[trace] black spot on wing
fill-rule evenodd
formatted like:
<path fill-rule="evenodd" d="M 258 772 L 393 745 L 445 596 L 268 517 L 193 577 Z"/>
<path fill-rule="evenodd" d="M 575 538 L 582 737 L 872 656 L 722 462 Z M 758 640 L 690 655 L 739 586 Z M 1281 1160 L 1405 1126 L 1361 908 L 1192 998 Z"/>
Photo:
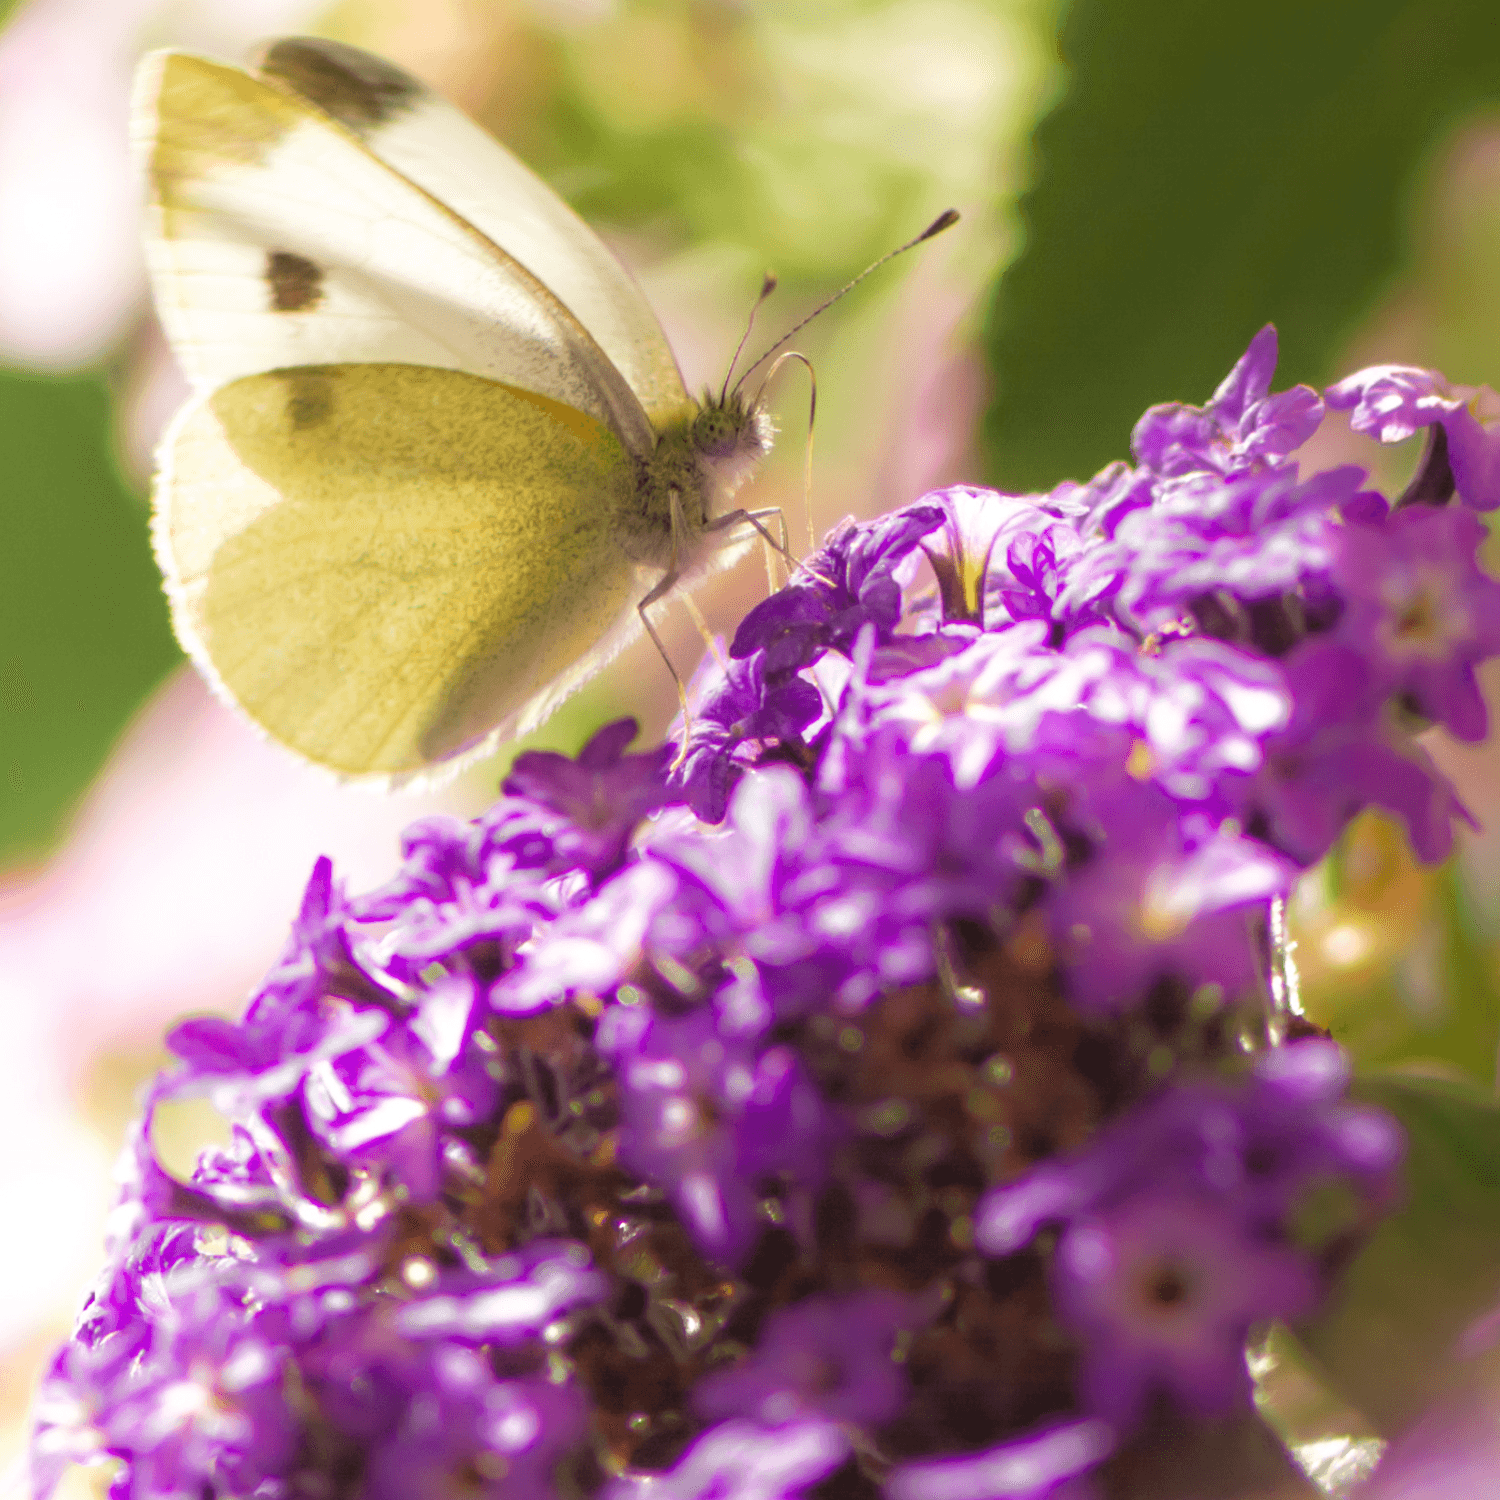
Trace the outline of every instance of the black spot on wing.
<path fill-rule="evenodd" d="M 300 312 L 315 307 L 323 297 L 323 271 L 315 263 L 295 253 L 284 251 L 272 251 L 268 253 L 265 273 L 272 310 L 278 312 Z"/>
<path fill-rule="evenodd" d="M 320 425 L 332 416 L 334 405 L 333 381 L 327 368 L 314 366 L 288 368 L 271 372 L 284 383 L 286 417 L 293 429 L 300 431 Z"/>
<path fill-rule="evenodd" d="M 357 48 L 321 39 L 294 38 L 275 43 L 268 50 L 261 63 L 262 76 L 284 85 L 355 132 L 364 136 L 399 114 L 423 94 L 423 86 L 395 66 Z"/>

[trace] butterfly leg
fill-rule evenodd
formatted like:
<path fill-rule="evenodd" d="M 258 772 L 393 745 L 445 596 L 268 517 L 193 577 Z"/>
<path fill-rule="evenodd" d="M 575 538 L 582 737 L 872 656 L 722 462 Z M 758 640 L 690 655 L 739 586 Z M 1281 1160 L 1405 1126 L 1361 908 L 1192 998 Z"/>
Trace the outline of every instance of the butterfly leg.
<path fill-rule="evenodd" d="M 671 496 L 672 538 L 671 551 L 665 573 L 637 604 L 637 612 L 644 627 L 671 675 L 677 692 L 684 727 L 681 745 L 672 766 L 674 770 L 685 758 L 691 727 L 691 716 L 685 686 L 649 614 L 650 607 L 669 594 L 679 581 L 681 574 L 679 563 L 679 539 L 683 533 L 685 522 L 681 512 L 680 497 L 674 489 Z"/>
<path fill-rule="evenodd" d="M 736 510 L 715 518 L 705 528 L 710 532 L 725 530 L 737 525 L 746 524 L 754 528 L 760 535 L 766 551 L 768 590 L 775 593 L 777 586 L 771 567 L 770 556 L 772 551 L 779 555 L 788 568 L 788 578 L 797 565 L 797 559 L 789 552 L 789 534 L 784 514 L 778 506 L 755 511 Z M 776 520 L 780 538 L 773 537 L 764 522 L 773 516 Z"/>
<path fill-rule="evenodd" d="M 667 572 L 637 604 L 637 610 L 644 628 L 658 651 L 674 681 L 682 710 L 686 715 L 687 707 L 685 687 L 657 630 L 650 619 L 649 608 L 665 596 L 676 586 L 680 575 L 674 563 Z"/>
<path fill-rule="evenodd" d="M 715 518 L 708 523 L 707 530 L 712 532 L 740 524 L 750 525 L 760 534 L 765 544 L 779 554 L 792 573 L 800 568 L 815 579 L 832 587 L 832 581 L 823 577 L 804 560 L 799 560 L 790 553 L 787 543 L 788 532 L 784 514 L 779 508 L 774 507 L 756 511 L 736 510 Z M 772 537 L 763 522 L 774 515 L 777 520 L 782 540 Z"/>

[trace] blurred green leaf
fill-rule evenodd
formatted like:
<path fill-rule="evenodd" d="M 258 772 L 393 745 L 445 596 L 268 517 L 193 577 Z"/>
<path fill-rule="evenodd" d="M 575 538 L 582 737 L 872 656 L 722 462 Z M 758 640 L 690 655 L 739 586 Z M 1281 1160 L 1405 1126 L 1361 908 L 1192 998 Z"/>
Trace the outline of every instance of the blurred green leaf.
<path fill-rule="evenodd" d="M 112 458 L 108 387 L 101 376 L 48 380 L 0 372 L 0 525 L 4 539 L 0 618 L 0 860 L 41 852 L 138 704 L 178 657 L 148 540 L 145 507 L 121 480 Z"/>
<path fill-rule="evenodd" d="M 1322 993 L 1310 991 L 1309 1012 L 1354 1054 L 1361 1068 L 1373 1071 L 1398 1066 L 1416 1059 L 1468 1076 L 1482 1088 L 1494 1081 L 1500 1041 L 1500 996 L 1496 987 L 1492 941 L 1456 860 L 1430 875 L 1425 902 L 1405 927 L 1397 925 L 1406 914 L 1388 917 L 1399 944 L 1389 965 L 1358 975 L 1322 976 Z"/>
<path fill-rule="evenodd" d="M 506 120 L 506 137 L 591 221 L 645 234 L 658 245 L 709 247 L 743 259 L 747 289 L 772 265 L 790 296 L 816 294 L 907 238 L 950 201 L 970 205 L 995 190 L 997 162 L 1031 114 L 1043 69 L 1039 37 L 1050 39 L 1052 0 L 830 0 L 813 7 L 784 1 L 748 7 L 642 0 L 563 37 L 532 38 L 531 86 L 548 81 L 545 103 L 529 117 Z"/>
<path fill-rule="evenodd" d="M 1357 1096 L 1392 1112 L 1407 1131 L 1406 1204 L 1381 1227 L 1349 1270 L 1328 1310 L 1296 1331 L 1337 1390 L 1389 1437 L 1401 1432 L 1444 1390 L 1477 1377 L 1477 1369 L 1455 1359 L 1455 1347 L 1463 1331 L 1500 1302 L 1500 1108 L 1491 1097 L 1463 1085 L 1388 1076 L 1359 1082 Z"/>
<path fill-rule="evenodd" d="M 1497 992 L 1491 944 L 1485 940 L 1483 923 L 1473 908 L 1473 897 L 1455 861 L 1450 861 L 1439 874 L 1436 918 L 1440 947 L 1430 963 L 1422 953 L 1410 955 L 1403 977 L 1403 1006 L 1410 1027 L 1401 1049 L 1405 1054 L 1437 1059 L 1473 1077 L 1482 1088 L 1494 1081 L 1500 1038 L 1500 997 Z M 1364 1066 L 1379 1066 L 1399 1061 L 1398 1052 L 1384 1057 L 1360 1056 Z"/>
<path fill-rule="evenodd" d="M 1325 1375 L 1286 1326 L 1275 1322 L 1248 1350 L 1258 1413 L 1323 1492 L 1342 1496 L 1375 1466 L 1384 1444 L 1366 1417 L 1329 1389 Z"/>
<path fill-rule="evenodd" d="M 986 338 L 996 389 L 982 428 L 987 476 L 1010 489 L 1045 488 L 1125 455 L 1132 423 L 1152 402 L 1206 399 L 1260 324 L 1275 321 L 1282 337 L 1279 383 L 1322 380 L 1355 323 L 1391 279 L 1402 257 L 1404 206 L 1432 146 L 1473 107 L 1500 99 L 1500 31 L 1493 6 L 1468 0 L 1270 0 L 1254 6 L 1205 6 L 1190 0 L 1076 0 L 1060 40 L 1072 77 L 1067 100 L 1038 130 L 1038 183 L 1023 202 L 1026 248 L 1000 283 Z"/>

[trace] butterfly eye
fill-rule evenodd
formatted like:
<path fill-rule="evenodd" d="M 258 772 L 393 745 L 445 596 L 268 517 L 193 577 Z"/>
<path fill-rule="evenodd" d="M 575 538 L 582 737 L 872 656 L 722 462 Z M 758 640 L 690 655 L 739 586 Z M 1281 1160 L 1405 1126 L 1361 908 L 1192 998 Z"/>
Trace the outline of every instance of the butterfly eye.
<path fill-rule="evenodd" d="M 711 455 L 722 453 L 734 447 L 741 423 L 730 410 L 723 406 L 709 405 L 700 410 L 693 422 L 692 434 L 694 447 L 700 452 Z"/>

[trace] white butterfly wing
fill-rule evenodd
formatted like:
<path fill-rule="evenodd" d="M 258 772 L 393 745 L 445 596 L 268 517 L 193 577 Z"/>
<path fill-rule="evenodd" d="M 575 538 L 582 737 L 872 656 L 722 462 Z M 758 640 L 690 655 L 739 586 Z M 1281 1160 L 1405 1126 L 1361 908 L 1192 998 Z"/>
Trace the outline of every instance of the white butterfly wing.
<path fill-rule="evenodd" d="M 606 353 L 550 289 L 464 218 L 372 154 L 358 137 L 303 97 L 231 67 L 185 53 L 162 53 L 146 60 L 138 76 L 134 125 L 151 184 L 147 250 L 159 311 L 173 346 L 195 388 L 206 392 L 247 374 L 305 364 L 396 362 L 457 370 L 521 387 L 576 408 L 608 426 L 637 456 L 650 452 L 655 437 L 643 406 Z"/>
<path fill-rule="evenodd" d="M 373 154 L 450 207 L 528 269 L 551 290 L 588 331 L 625 378 L 657 427 L 683 412 L 689 401 L 675 358 L 654 313 L 628 271 L 581 218 L 562 201 L 552 189 L 459 109 L 391 63 L 341 43 L 294 37 L 269 46 L 261 62 L 261 75 L 310 101 L 355 134 Z"/>

